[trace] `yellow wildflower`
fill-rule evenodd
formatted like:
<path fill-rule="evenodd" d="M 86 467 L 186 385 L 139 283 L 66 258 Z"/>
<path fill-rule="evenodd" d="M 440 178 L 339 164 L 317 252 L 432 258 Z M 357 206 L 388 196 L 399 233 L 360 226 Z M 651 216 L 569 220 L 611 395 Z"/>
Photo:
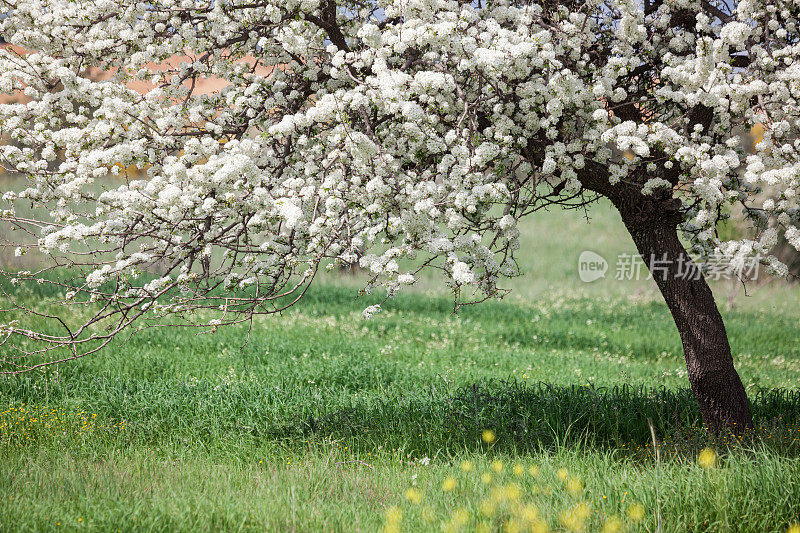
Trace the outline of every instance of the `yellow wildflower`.
<path fill-rule="evenodd" d="M 628 516 L 633 522 L 637 522 L 643 519 L 645 514 L 644 507 L 640 504 L 636 503 L 628 506 Z"/>
<path fill-rule="evenodd" d="M 715 452 L 711 449 L 706 447 L 700 453 L 698 459 L 698 464 L 702 467 L 708 469 L 713 468 L 716 464 L 717 460 L 717 456 Z"/>
<path fill-rule="evenodd" d="M 467 510 L 463 508 L 458 508 L 452 515 L 452 522 L 456 525 L 460 527 L 464 526 L 469 520 L 469 514 Z"/>
<path fill-rule="evenodd" d="M 618 533 L 622 530 L 623 526 L 621 521 L 617 517 L 613 515 L 607 519 L 603 527 L 602 533 Z"/>
<path fill-rule="evenodd" d="M 533 520 L 530 525 L 530 529 L 531 533 L 547 533 L 548 529 L 546 522 L 540 518 Z"/>
<path fill-rule="evenodd" d="M 590 511 L 589 505 L 585 502 L 580 502 L 571 508 L 562 512 L 559 517 L 561 524 L 570 531 L 583 531 L 585 528 L 585 523 Z"/>
<path fill-rule="evenodd" d="M 573 496 L 577 496 L 581 493 L 583 488 L 581 482 L 578 478 L 574 477 L 569 477 L 566 483 L 566 487 L 568 492 Z"/>
<path fill-rule="evenodd" d="M 418 505 L 422 499 L 422 493 L 415 488 L 411 487 L 405 491 L 405 497 L 413 503 Z"/>
<path fill-rule="evenodd" d="M 400 522 L 402 518 L 402 513 L 398 507 L 394 506 L 390 506 L 385 513 L 385 518 L 384 533 L 399 533 L 400 529 Z"/>
<path fill-rule="evenodd" d="M 521 493 L 521 489 L 519 485 L 515 483 L 509 483 L 504 489 L 504 497 L 509 500 L 515 501 L 519 500 Z"/>
<path fill-rule="evenodd" d="M 402 511 L 398 507 L 394 506 L 390 506 L 385 512 L 386 522 L 400 522 L 402 519 Z"/>
<path fill-rule="evenodd" d="M 522 516 L 525 521 L 532 523 L 539 517 L 539 512 L 537 508 L 532 504 L 528 504 L 522 508 Z"/>

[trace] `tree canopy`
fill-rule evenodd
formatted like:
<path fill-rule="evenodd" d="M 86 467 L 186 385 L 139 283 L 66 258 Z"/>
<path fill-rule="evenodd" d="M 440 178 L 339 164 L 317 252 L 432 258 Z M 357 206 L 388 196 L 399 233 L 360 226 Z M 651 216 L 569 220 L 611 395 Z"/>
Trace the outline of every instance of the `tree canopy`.
<path fill-rule="evenodd" d="M 60 316 L 42 315 L 64 327 L 58 333 L 11 323 L 4 325 L 5 341 L 21 336 L 42 341 L 40 351 L 68 346 L 74 357 L 94 351 L 140 317 L 161 317 L 204 309 L 220 309 L 211 327 L 281 310 L 301 296 L 320 268 L 357 261 L 374 276 L 366 290 L 384 286 L 390 296 L 414 281 L 422 268 L 439 268 L 462 302 L 497 296 L 499 279 L 516 274 L 517 222 L 528 213 L 551 205 L 579 209 L 603 196 L 679 226 L 697 254 L 722 253 L 735 264 L 757 255 L 777 275 L 787 268 L 768 253 L 780 234 L 799 249 L 797 188 L 800 177 L 800 45 L 798 1 L 634 0 L 543 1 L 371 0 L 3 0 L 2 36 L 17 48 L 0 51 L 0 92 L 24 92 L 28 101 L 0 105 L 0 163 L 8 171 L 28 176 L 26 189 L 3 194 L 2 220 L 35 239 L 18 243 L 18 254 L 34 247 L 51 258 L 39 271 L 7 273 L 16 281 L 62 284 L 66 303 L 99 303 L 75 325 Z M 722 242 L 715 229 L 734 209 L 742 211 L 756 230 L 748 238 Z M 764 127 L 764 139 L 749 154 L 739 137 L 758 123 Z M 226 82 L 214 92 L 197 92 L 198 81 L 213 78 Z M 35 366 L 9 355 L 6 371 Z M 81 273 L 69 282 L 51 271 Z M 112 74 L 100 80 L 89 75 L 98 69 Z"/>

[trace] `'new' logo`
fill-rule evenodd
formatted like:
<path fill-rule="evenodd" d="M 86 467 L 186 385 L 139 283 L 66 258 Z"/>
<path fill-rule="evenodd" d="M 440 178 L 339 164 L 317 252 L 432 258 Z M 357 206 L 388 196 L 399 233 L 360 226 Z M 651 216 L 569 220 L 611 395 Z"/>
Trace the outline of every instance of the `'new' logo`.
<path fill-rule="evenodd" d="M 596 253 L 591 251 L 585 251 L 580 254 L 578 264 L 578 273 L 581 281 L 588 283 L 604 277 L 608 269 L 608 263 L 603 257 Z"/>

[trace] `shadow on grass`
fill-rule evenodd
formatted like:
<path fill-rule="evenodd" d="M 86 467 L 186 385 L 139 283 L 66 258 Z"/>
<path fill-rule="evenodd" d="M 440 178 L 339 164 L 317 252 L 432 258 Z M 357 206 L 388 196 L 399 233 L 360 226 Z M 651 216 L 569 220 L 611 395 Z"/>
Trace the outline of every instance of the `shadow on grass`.
<path fill-rule="evenodd" d="M 757 429 L 743 438 L 732 435 L 712 437 L 705 431 L 691 390 L 624 386 L 610 387 L 565 386 L 502 380 L 483 381 L 456 388 L 431 382 L 409 389 L 389 388 L 383 391 L 342 392 L 339 388 L 266 385 L 245 380 L 219 383 L 202 380 L 180 384 L 88 375 L 75 377 L 68 383 L 44 383 L 33 379 L 0 380 L 0 395 L 8 404 L 0 414 L 0 445 L 26 448 L 50 445 L 93 451 L 139 445 L 187 450 L 199 447 L 249 457 L 266 445 L 304 449 L 308 443 L 336 441 L 353 451 L 400 450 L 418 457 L 454 454 L 469 450 L 515 453 L 533 452 L 567 446 L 588 450 L 607 450 L 625 457 L 649 460 L 653 453 L 649 420 L 660 444 L 662 456 L 694 457 L 703 446 L 761 448 L 782 456 L 800 457 L 800 389 L 763 389 L 749 395 Z M 481 439 L 482 431 L 489 429 L 498 437 L 490 446 Z"/>
<path fill-rule="evenodd" d="M 721 447 L 762 444 L 780 455 L 800 456 L 800 390 L 764 389 L 750 396 L 756 431 L 745 436 L 731 434 L 712 437 L 705 431 L 694 397 L 689 389 L 672 390 L 621 386 L 608 388 L 580 386 L 557 387 L 547 383 L 526 384 L 515 381 L 486 381 L 461 388 L 444 398 L 433 392 L 430 397 L 407 398 L 403 401 L 379 401 L 369 405 L 356 405 L 280 428 L 282 436 L 340 438 L 358 450 L 380 447 L 400 448 L 418 455 L 489 447 L 496 451 L 520 453 L 564 446 L 577 446 L 615 450 L 630 456 L 646 458 L 653 454 L 650 420 L 659 442 L 662 455 L 691 456 L 707 445 Z M 490 429 L 498 438 L 489 446 L 480 438 L 484 429 Z"/>

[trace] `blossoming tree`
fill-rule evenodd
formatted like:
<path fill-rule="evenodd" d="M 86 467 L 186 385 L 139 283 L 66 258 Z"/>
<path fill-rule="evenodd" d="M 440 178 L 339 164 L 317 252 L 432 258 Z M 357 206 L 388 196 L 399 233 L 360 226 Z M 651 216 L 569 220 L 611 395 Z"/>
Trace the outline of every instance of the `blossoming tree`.
<path fill-rule="evenodd" d="M 72 319 L 37 308 L 27 310 L 36 327 L 12 320 L 3 326 L 3 372 L 20 372 L 95 352 L 136 321 L 173 318 L 214 328 L 283 309 L 298 300 L 321 267 L 358 260 L 373 276 L 367 289 L 384 286 L 389 296 L 413 282 L 422 268 L 439 268 L 461 302 L 496 297 L 500 278 L 514 274 L 519 218 L 545 206 L 582 207 L 604 196 L 615 206 L 666 300 L 683 342 L 689 379 L 705 421 L 713 428 L 752 425 L 749 406 L 712 293 L 687 252 L 725 254 L 736 265 L 756 255 L 777 275 L 786 268 L 768 253 L 781 232 L 797 248 L 800 99 L 800 3 L 790 0 L 572 0 L 3 0 L 2 34 L 18 48 L 0 54 L 0 92 L 24 92 L 29 102 L 0 105 L 1 164 L 29 178 L 25 190 L 4 193 L 3 223 L 36 238 L 18 249 L 36 248 L 51 259 L 40 271 L 9 273 L 13 281 L 61 284 L 63 301 L 82 310 Z M 714 230 L 735 205 L 753 222 L 752 238 L 723 242 Z M 766 131 L 754 154 L 746 154 L 737 135 L 759 123 Z M 225 79 L 225 88 L 206 95 L 194 91 L 199 79 Z M 132 165 L 146 172 L 144 177 L 107 180 Z M 110 79 L 94 81 L 84 73 L 97 68 L 114 73 Z M 186 56 L 179 65 L 168 66 L 174 56 Z"/>

